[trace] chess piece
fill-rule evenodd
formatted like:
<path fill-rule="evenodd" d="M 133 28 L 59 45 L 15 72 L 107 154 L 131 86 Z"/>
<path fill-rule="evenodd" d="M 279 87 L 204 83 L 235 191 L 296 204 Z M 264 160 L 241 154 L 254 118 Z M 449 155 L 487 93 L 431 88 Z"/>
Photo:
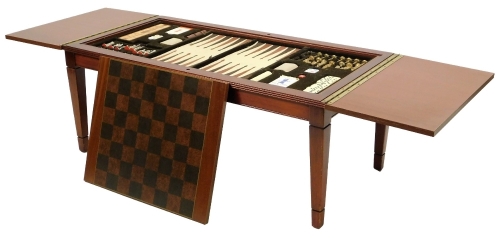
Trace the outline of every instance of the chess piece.
<path fill-rule="evenodd" d="M 345 67 L 342 69 L 351 69 L 353 67 L 352 63 L 347 63 Z"/>
<path fill-rule="evenodd" d="M 327 62 L 324 58 L 320 63 L 317 64 L 317 67 L 322 67 L 322 66 L 327 64 Z"/>
<path fill-rule="evenodd" d="M 103 43 L 102 46 L 104 48 L 109 48 L 115 44 L 115 43 L 116 42 L 112 41 L 108 43 Z"/>

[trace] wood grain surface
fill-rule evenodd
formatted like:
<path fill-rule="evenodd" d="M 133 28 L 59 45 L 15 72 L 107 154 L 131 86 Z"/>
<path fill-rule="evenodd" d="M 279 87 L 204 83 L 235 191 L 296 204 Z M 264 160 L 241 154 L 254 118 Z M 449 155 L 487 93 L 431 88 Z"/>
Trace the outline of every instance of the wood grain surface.
<path fill-rule="evenodd" d="M 435 136 L 493 77 L 493 73 L 486 72 L 447 64 L 405 56 L 339 100 L 325 108 L 341 113 L 387 125 L 431 136 Z"/>
<path fill-rule="evenodd" d="M 13 33 L 6 35 L 7 40 L 8 39 L 19 41 L 51 48 L 62 49 L 62 45 L 101 32 L 110 30 L 115 28 L 121 26 L 155 16 L 155 15 L 141 13 L 108 8 L 105 8 L 90 12 L 42 25 Z"/>

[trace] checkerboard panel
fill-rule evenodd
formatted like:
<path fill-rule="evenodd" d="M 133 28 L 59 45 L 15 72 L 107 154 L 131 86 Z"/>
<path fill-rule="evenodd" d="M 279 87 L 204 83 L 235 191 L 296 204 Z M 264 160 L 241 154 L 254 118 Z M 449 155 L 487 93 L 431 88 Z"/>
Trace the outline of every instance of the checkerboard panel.
<path fill-rule="evenodd" d="M 213 85 L 212 81 L 190 77 L 111 59 L 105 77 L 106 81 L 101 121 L 96 154 L 94 184 L 166 210 L 192 219 L 203 152 Z"/>

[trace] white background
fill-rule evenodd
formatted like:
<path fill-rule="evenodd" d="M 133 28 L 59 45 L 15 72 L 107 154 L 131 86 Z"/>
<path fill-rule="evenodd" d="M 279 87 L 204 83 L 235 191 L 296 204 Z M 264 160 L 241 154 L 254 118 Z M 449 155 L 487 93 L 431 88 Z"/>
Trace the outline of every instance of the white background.
<path fill-rule="evenodd" d="M 224 237 L 288 236 L 323 237 L 500 237 L 500 183 L 499 126 L 500 78 L 493 79 L 435 138 L 390 127 L 385 168 L 382 173 L 372 170 L 374 123 L 342 115 L 333 118 L 325 223 L 321 230 L 314 229 L 310 224 L 308 122 L 231 104 L 227 106 L 209 224 L 203 225 L 127 198 L 84 182 L 83 177 L 86 155 L 78 150 L 65 66 L 64 52 L 4 39 L 0 41 L 2 52 L 0 98 L 0 237 L 192 237 L 196 235 Z M 214 1 L 18 1 L 10 1 L 1 8 L 1 34 L 7 34 L 105 7 L 162 15 L 330 42 L 402 54 L 491 72 L 500 73 L 499 26 L 498 9 L 489 1 L 456 1 L 444 4 L 435 1 L 393 2 L 385 1 L 305 1 L 300 4 L 250 1 Z M 89 115 L 91 115 L 97 72 L 86 71 Z"/>

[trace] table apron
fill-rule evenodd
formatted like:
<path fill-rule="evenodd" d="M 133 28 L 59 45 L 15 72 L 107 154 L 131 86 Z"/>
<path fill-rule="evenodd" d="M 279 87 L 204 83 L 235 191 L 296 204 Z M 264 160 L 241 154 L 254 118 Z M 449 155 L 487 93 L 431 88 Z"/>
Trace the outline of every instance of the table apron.
<path fill-rule="evenodd" d="M 275 113 L 308 121 L 310 121 L 310 110 L 311 106 L 292 101 L 288 101 L 254 93 L 230 87 L 228 98 L 228 102 Z M 99 63 L 99 59 L 79 54 L 74 54 L 74 62 L 70 63 L 76 67 L 80 67 L 97 71 Z"/>

